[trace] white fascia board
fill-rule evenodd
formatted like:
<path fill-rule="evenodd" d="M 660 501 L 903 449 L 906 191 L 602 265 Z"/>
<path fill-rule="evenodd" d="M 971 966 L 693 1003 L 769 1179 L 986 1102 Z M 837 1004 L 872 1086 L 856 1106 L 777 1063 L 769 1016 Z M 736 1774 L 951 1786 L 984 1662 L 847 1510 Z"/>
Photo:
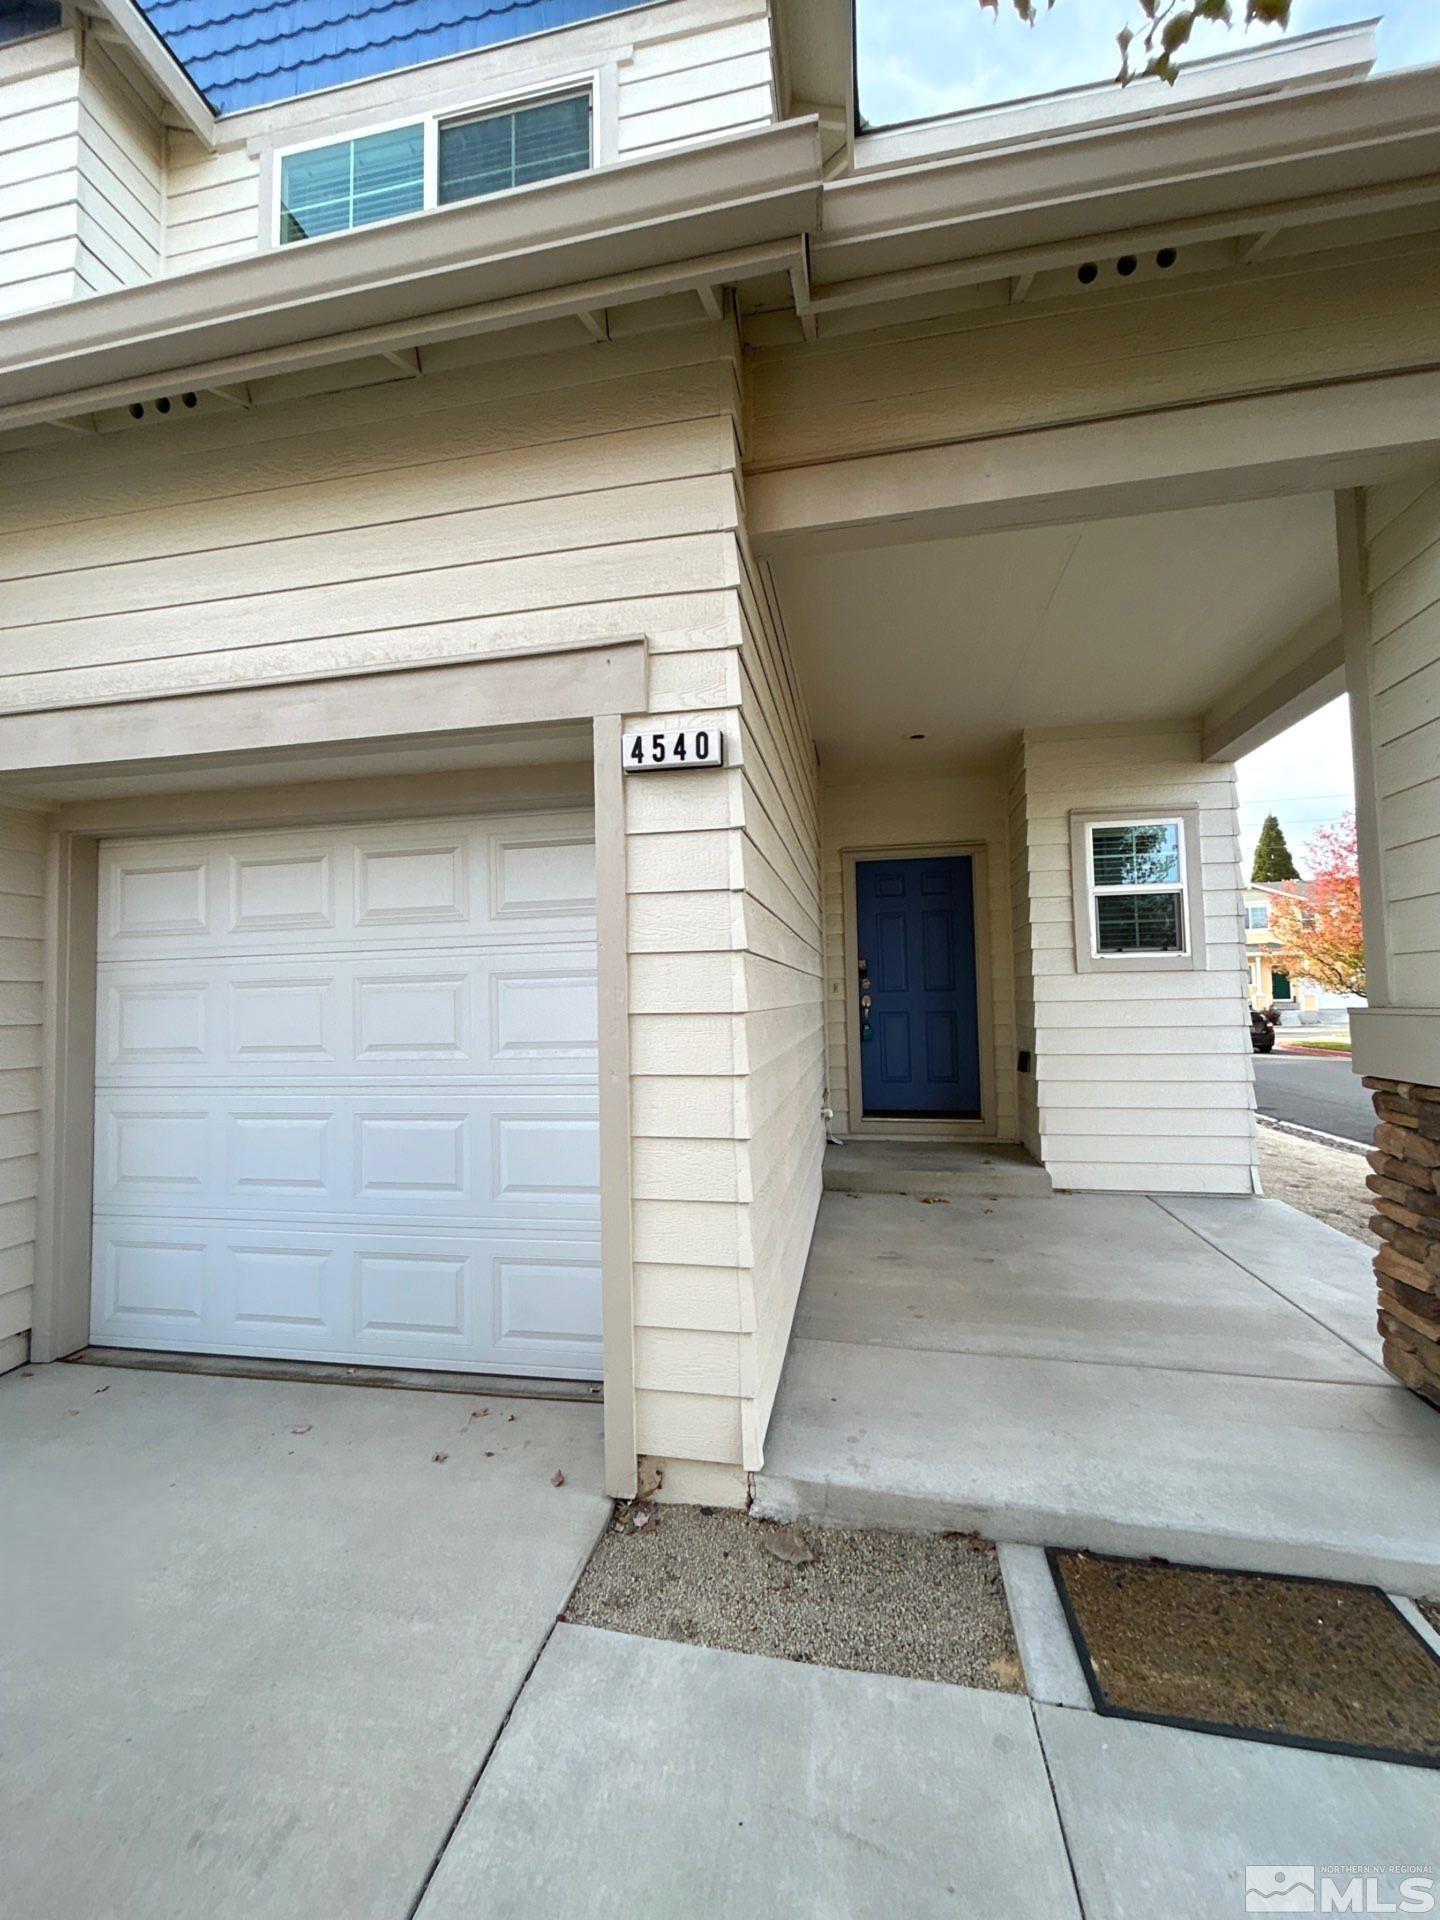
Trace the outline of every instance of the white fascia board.
<path fill-rule="evenodd" d="M 776 40 L 785 79 L 792 99 L 810 104 L 849 107 L 853 85 L 855 0 L 770 0 Z"/>
<path fill-rule="evenodd" d="M 1138 79 L 1123 87 L 1108 80 L 865 132 L 856 139 L 855 169 L 876 170 L 985 148 L 991 150 L 1101 127 L 1139 124 L 1211 104 L 1234 104 L 1245 98 L 1360 80 L 1372 70 L 1377 56 L 1376 19 L 1244 48 L 1184 65 L 1173 87 L 1158 79 Z"/>
<path fill-rule="evenodd" d="M 132 0 L 93 0 L 92 10 L 108 17 L 122 36 L 130 53 L 162 96 L 207 148 L 214 149 L 216 137 L 216 116 L 167 45 Z"/>
<path fill-rule="evenodd" d="M 1305 622 L 1262 660 L 1215 699 L 1202 721 L 1202 759 L 1228 763 L 1260 748 L 1346 691 L 1346 680 L 1342 622 L 1337 583 L 1337 601 Z"/>
<path fill-rule="evenodd" d="M 1440 177 L 1440 70 L 1423 67 L 1341 86 L 1225 103 L 1142 123 L 1080 132 L 827 182 L 823 192 L 823 230 L 812 247 L 812 278 L 826 286 L 1105 235 L 1164 222 L 1242 215 L 1249 209 L 1333 196 L 1338 217 L 1346 195 L 1398 182 L 1422 182 Z"/>
<path fill-rule="evenodd" d="M 207 269 L 20 316 L 6 324 L 0 362 L 0 428 L 76 410 L 76 395 L 87 394 L 91 405 L 120 403 L 127 381 L 140 388 L 183 370 L 225 368 L 226 379 L 244 378 L 244 365 L 298 345 L 311 362 L 354 355 L 356 336 L 384 333 L 383 351 L 460 309 L 516 306 L 577 287 L 626 278 L 642 289 L 647 275 L 667 283 L 688 263 L 800 239 L 819 219 L 819 125 L 808 118 L 727 137 L 658 157 L 628 162 L 302 244 L 273 249 Z"/>

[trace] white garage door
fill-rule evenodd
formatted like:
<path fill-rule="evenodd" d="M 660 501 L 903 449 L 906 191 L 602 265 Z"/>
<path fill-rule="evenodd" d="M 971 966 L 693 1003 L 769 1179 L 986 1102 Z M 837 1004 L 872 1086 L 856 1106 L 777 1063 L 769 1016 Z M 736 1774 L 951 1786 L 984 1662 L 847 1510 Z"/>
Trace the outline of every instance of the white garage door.
<path fill-rule="evenodd" d="M 92 1338 L 97 1344 L 578 1377 L 601 1374 L 593 828 L 589 816 L 553 814 L 106 844 L 101 849 Z"/>

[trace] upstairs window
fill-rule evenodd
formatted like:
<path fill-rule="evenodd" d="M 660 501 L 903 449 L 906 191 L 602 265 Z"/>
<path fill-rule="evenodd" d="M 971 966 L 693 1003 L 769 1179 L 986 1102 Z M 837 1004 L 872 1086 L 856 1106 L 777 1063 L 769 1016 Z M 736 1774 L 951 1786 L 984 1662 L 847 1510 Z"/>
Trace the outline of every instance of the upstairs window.
<path fill-rule="evenodd" d="M 1246 907 L 1246 923 L 1248 929 L 1259 931 L 1268 929 L 1270 924 L 1270 911 L 1267 903 Z"/>
<path fill-rule="evenodd" d="M 417 124 L 286 155 L 282 160 L 280 240 L 284 243 L 331 234 L 424 209 L 424 127 Z"/>
<path fill-rule="evenodd" d="M 0 0 L 0 43 L 49 32 L 62 26 L 62 10 L 58 0 Z"/>
<path fill-rule="evenodd" d="M 587 91 L 528 105 L 441 118 L 437 116 L 347 140 L 304 148 L 281 156 L 278 237 L 281 244 L 320 237 L 440 206 L 482 197 L 588 169 L 592 163 L 591 100 Z"/>
<path fill-rule="evenodd" d="M 1072 862 L 1074 878 L 1077 965 L 1081 971 L 1202 966 L 1203 937 L 1197 938 L 1200 908 L 1196 886 L 1199 864 L 1198 815 L 1190 808 L 1167 815 L 1072 814 Z"/>
<path fill-rule="evenodd" d="M 502 113 L 484 113 L 440 122 L 438 133 L 438 203 L 445 205 L 588 169 L 591 161 L 590 96 L 580 95 Z"/>

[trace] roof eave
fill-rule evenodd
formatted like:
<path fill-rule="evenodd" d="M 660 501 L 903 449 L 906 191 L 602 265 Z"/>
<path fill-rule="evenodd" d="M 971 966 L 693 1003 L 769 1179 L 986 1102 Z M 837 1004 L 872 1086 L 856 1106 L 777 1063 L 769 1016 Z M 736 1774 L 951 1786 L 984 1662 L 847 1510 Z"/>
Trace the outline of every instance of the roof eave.
<path fill-rule="evenodd" d="M 797 259 L 820 214 L 818 123 L 806 118 L 365 229 L 331 239 L 266 251 L 219 266 L 16 317 L 7 323 L 0 367 L 0 430 L 17 428 L 152 395 L 385 351 L 524 321 L 534 313 L 571 311 L 689 283 L 685 263 L 732 260 L 745 252 L 791 244 Z M 705 283 L 698 263 L 689 279 Z"/>
<path fill-rule="evenodd" d="M 209 148 L 214 148 L 216 137 L 216 115 L 166 43 L 133 0 L 86 0 L 92 9 L 110 20 L 143 72 L 188 128 Z"/>
<path fill-rule="evenodd" d="M 998 254 L 1061 245 L 1166 220 L 1242 220 L 1252 208 L 1331 197 L 1335 202 L 1383 182 L 1416 181 L 1440 174 L 1440 89 L 1435 68 L 1408 70 L 1331 88 L 1225 103 L 1149 122 L 1084 130 L 991 153 L 983 149 L 826 183 L 823 232 L 811 251 L 816 288 L 856 287 L 866 279 L 971 262 L 979 270 Z"/>

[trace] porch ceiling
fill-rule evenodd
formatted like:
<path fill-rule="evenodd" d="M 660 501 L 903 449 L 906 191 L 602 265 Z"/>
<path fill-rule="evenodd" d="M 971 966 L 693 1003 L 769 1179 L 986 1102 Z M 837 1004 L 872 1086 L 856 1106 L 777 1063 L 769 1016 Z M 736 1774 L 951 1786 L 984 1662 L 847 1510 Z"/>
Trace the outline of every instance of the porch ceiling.
<path fill-rule="evenodd" d="M 1334 506 L 1329 493 L 839 552 L 776 555 L 773 574 L 801 671 L 824 766 L 831 775 L 902 766 L 921 773 L 994 760 L 1022 728 L 1200 717 L 1221 695 L 1338 599 Z"/>

